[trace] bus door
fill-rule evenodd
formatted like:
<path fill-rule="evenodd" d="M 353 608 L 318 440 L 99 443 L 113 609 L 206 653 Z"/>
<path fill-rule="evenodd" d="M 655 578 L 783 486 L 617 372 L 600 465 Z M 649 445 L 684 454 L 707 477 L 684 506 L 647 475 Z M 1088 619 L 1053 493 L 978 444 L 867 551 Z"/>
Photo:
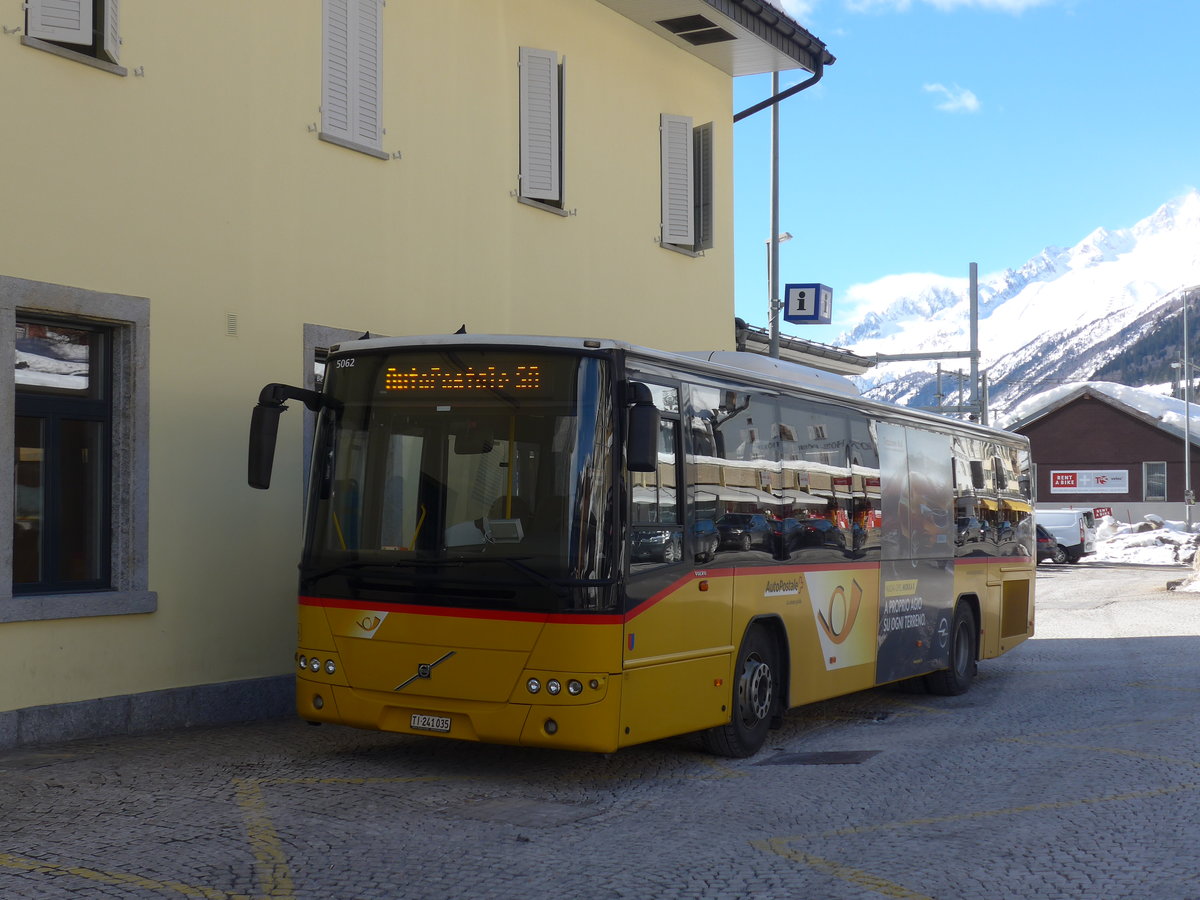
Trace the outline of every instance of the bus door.
<path fill-rule="evenodd" d="M 728 689 L 713 686 L 722 682 L 729 668 L 731 611 L 727 596 L 722 597 L 706 567 L 712 565 L 716 550 L 710 529 L 698 528 L 694 507 L 688 500 L 686 468 L 683 464 L 679 385 L 656 384 L 634 376 L 649 387 L 661 418 L 656 472 L 626 474 L 630 485 L 628 508 L 626 602 L 623 657 L 622 742 L 633 743 L 716 725 L 727 719 Z"/>
<path fill-rule="evenodd" d="M 881 422 L 877 424 L 881 475 L 882 537 L 880 600 L 876 683 L 881 684 L 948 667 L 951 623 L 953 619 L 955 535 L 950 436 L 912 427 Z"/>

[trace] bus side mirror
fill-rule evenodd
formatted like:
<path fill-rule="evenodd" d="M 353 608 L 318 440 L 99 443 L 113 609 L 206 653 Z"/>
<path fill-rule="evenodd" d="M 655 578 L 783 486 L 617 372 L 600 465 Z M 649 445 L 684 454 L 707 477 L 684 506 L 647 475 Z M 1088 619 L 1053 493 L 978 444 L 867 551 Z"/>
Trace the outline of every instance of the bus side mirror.
<path fill-rule="evenodd" d="M 660 425 L 658 409 L 654 405 L 649 389 L 643 383 L 629 382 L 629 400 L 631 404 L 628 413 L 628 425 L 626 437 L 626 468 L 632 472 L 656 472 L 658 461 L 658 445 Z"/>
<path fill-rule="evenodd" d="M 260 405 L 253 408 L 249 438 L 248 467 L 248 485 L 257 489 L 268 489 L 270 485 L 280 417 L 286 407 L 282 405 Z"/>
<path fill-rule="evenodd" d="M 286 407 L 283 402 L 288 399 L 298 400 L 315 413 L 324 406 L 341 406 L 335 401 L 327 400 L 318 392 L 276 383 L 272 383 L 265 386 L 260 393 L 258 403 L 253 410 L 249 437 L 247 478 L 249 486 L 259 489 L 268 489 L 270 485 L 280 417 Z"/>

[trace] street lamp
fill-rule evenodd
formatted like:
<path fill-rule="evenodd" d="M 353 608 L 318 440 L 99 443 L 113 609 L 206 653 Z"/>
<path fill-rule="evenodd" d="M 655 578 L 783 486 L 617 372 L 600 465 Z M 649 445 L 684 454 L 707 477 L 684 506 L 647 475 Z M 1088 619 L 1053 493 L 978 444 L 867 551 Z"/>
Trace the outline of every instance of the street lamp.
<path fill-rule="evenodd" d="M 1186 359 L 1187 351 L 1186 340 L 1184 345 L 1185 361 L 1170 363 L 1173 369 L 1180 370 L 1183 381 L 1183 397 L 1185 406 L 1184 417 L 1185 421 L 1184 456 L 1184 479 L 1185 483 L 1184 500 L 1185 523 L 1188 531 L 1191 531 L 1191 512 L 1192 498 L 1190 465 L 1191 453 L 1190 425 L 1191 413 L 1191 371 L 1193 367 Z M 1186 306 L 1184 317 L 1186 324 Z"/>
<path fill-rule="evenodd" d="M 1185 482 L 1184 501 L 1185 520 L 1187 531 L 1191 532 L 1192 518 L 1191 509 L 1194 498 L 1191 485 L 1191 440 L 1190 436 L 1192 365 L 1189 358 L 1189 342 L 1188 310 L 1191 295 L 1200 285 L 1195 285 L 1181 290 L 1182 310 L 1182 328 L 1183 348 L 1182 363 L 1172 363 L 1172 368 L 1181 370 L 1184 381 L 1185 424 L 1184 463 L 1184 478 Z"/>
<path fill-rule="evenodd" d="M 793 235 L 788 232 L 784 232 L 766 241 L 767 266 L 768 308 L 768 320 L 770 328 L 770 356 L 775 358 L 779 357 L 779 343 L 780 334 L 779 315 L 784 303 L 778 297 L 779 289 L 778 245 L 792 239 Z"/>

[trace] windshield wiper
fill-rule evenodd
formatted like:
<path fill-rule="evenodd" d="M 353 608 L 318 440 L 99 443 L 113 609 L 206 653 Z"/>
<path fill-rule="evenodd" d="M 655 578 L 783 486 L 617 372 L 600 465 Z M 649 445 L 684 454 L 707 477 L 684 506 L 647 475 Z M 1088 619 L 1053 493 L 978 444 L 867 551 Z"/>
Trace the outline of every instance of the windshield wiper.
<path fill-rule="evenodd" d="M 310 574 L 301 569 L 301 583 L 309 583 L 333 575 L 345 572 L 348 576 L 350 570 L 357 570 L 367 568 L 388 569 L 404 567 L 433 567 L 462 566 L 462 560 L 438 560 L 413 559 L 391 562 L 378 562 L 362 560 L 349 560 L 338 565 L 330 566 Z"/>
<path fill-rule="evenodd" d="M 607 587 L 616 583 L 616 579 L 586 579 L 552 578 L 527 565 L 522 561 L 531 557 L 488 556 L 490 557 L 462 558 L 460 562 L 467 563 L 502 562 L 525 575 L 532 581 L 552 591 L 559 597 L 566 597 L 572 588 L 583 587 Z"/>
<path fill-rule="evenodd" d="M 301 571 L 301 582 L 306 584 L 340 573 L 357 580 L 363 576 L 350 572 L 365 569 L 384 570 L 406 568 L 433 569 L 461 568 L 469 564 L 491 563 L 500 562 L 522 574 L 530 581 L 553 592 L 559 599 L 568 596 L 572 588 L 608 587 L 616 583 L 616 579 L 560 579 L 547 576 L 522 561 L 531 557 L 482 556 L 478 557 L 459 557 L 440 559 L 410 559 L 391 562 L 377 562 L 362 560 L 350 560 L 338 565 L 325 568 L 310 574 Z"/>

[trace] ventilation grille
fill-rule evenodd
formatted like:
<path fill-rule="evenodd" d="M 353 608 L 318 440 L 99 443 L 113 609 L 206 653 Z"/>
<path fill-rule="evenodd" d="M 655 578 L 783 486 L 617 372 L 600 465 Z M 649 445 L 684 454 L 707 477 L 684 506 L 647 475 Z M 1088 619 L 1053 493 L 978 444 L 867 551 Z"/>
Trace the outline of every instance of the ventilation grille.
<path fill-rule="evenodd" d="M 692 44 L 697 46 L 735 40 L 735 36 L 701 15 L 692 15 L 683 17 L 657 21 L 658 25 Z"/>

